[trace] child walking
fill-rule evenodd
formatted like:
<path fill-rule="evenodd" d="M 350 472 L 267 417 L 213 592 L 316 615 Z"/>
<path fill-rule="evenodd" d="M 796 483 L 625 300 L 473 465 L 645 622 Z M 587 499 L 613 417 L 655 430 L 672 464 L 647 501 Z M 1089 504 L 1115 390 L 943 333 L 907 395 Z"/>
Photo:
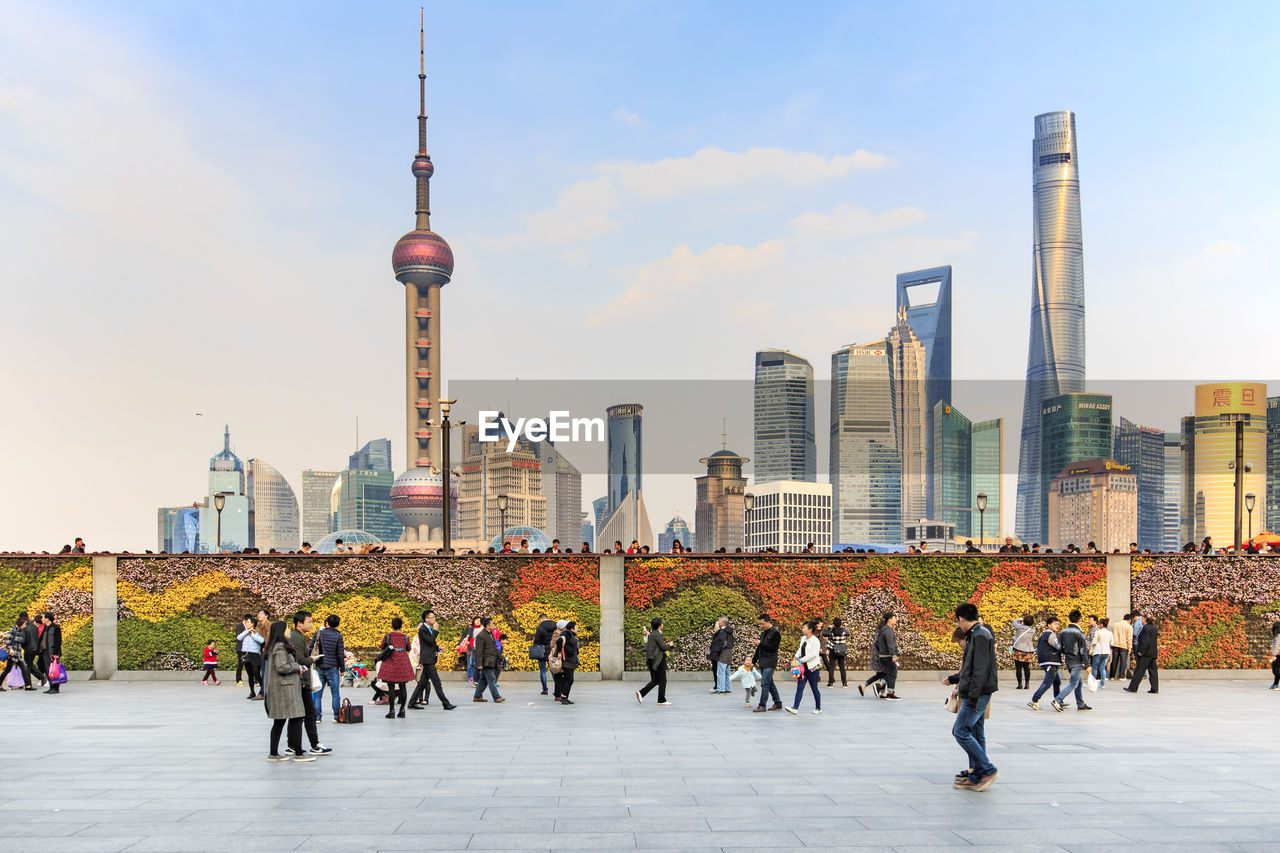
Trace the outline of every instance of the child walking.
<path fill-rule="evenodd" d="M 212 683 L 215 687 L 221 684 L 216 675 L 217 659 L 217 652 L 214 640 L 209 640 L 204 650 L 204 674 L 201 681 L 202 685 L 207 685 L 212 677 Z"/>
<path fill-rule="evenodd" d="M 745 691 L 745 706 L 750 708 L 754 696 L 756 692 L 759 675 L 755 670 L 751 661 L 747 660 L 730 676 L 730 680 L 741 680 Z"/>

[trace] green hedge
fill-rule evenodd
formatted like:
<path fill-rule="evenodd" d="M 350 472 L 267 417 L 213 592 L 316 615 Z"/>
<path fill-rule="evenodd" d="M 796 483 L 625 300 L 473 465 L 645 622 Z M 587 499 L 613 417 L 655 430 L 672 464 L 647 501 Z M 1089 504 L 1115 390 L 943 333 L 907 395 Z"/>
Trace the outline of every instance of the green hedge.
<path fill-rule="evenodd" d="M 131 618 L 118 623 L 118 668 L 122 670 L 175 669 L 178 661 L 195 671 L 202 667 L 204 646 L 211 638 L 217 643 L 220 669 L 233 669 L 236 661 L 236 645 L 234 635 L 220 624 L 208 618 L 192 616 L 182 616 L 156 623 Z"/>

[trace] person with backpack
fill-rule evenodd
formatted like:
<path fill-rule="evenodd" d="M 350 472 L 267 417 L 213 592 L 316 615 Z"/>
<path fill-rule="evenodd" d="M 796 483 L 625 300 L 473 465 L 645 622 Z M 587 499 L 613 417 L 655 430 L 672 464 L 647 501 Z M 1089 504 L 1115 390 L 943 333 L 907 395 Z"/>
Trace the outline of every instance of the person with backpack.
<path fill-rule="evenodd" d="M 645 657 L 651 680 L 635 694 L 638 702 L 642 704 L 645 696 L 656 686 L 658 690 L 658 706 L 669 706 L 673 704 L 666 700 L 667 664 L 667 654 L 674 647 L 664 639 L 661 632 L 663 622 L 662 618 L 654 617 L 651 621 L 645 647 Z"/>
<path fill-rule="evenodd" d="M 849 634 L 842 626 L 841 617 L 835 617 L 832 621 L 832 625 L 824 633 L 824 639 L 828 648 L 827 655 L 828 687 L 833 687 L 836 668 L 839 668 L 842 688 L 848 688 L 845 664 L 848 651 L 848 644 Z"/>
<path fill-rule="evenodd" d="M 865 696 L 865 688 L 874 685 L 873 693 L 883 699 L 894 701 L 901 699 L 896 694 L 895 690 L 898 667 L 898 650 L 894 628 L 897 623 L 896 613 L 886 612 L 882 616 L 882 621 L 874 636 L 871 652 L 871 664 L 874 671 L 872 676 L 859 688 L 860 694 Z M 882 679 L 884 684 L 879 684 Z"/>
<path fill-rule="evenodd" d="M 1044 673 L 1042 684 L 1038 686 L 1027 706 L 1033 710 L 1039 710 L 1038 702 L 1042 695 L 1051 688 L 1055 697 L 1061 685 L 1058 671 L 1062 664 L 1062 656 L 1058 632 L 1061 621 L 1055 616 L 1049 616 L 1044 631 L 1037 642 L 1037 663 Z"/>
<path fill-rule="evenodd" d="M 541 695 L 548 695 L 547 675 L 549 651 L 551 647 L 551 639 L 557 628 L 557 623 L 549 618 L 545 612 L 539 615 L 540 622 L 535 630 L 534 640 L 530 650 L 530 657 L 538 662 L 541 685 Z"/>
<path fill-rule="evenodd" d="M 560 671 L 554 674 L 555 687 L 561 704 L 566 705 L 574 704 L 569 698 L 574 679 L 574 673 L 579 663 L 579 642 L 575 632 L 576 622 L 570 619 L 558 634 L 551 653 L 558 664 Z"/>

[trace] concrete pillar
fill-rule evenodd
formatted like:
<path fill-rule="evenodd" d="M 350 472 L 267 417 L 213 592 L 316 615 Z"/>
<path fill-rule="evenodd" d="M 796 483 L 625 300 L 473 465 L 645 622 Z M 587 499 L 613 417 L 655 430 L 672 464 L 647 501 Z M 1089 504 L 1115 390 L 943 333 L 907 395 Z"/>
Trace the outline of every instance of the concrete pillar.
<path fill-rule="evenodd" d="M 1123 618 L 1125 613 L 1131 612 L 1131 584 L 1132 558 L 1127 555 L 1108 555 L 1106 559 L 1107 569 L 1107 616 L 1113 624 Z"/>
<path fill-rule="evenodd" d="M 118 621 L 117 601 L 117 557 L 92 557 L 93 632 L 93 679 L 106 680 L 112 678 L 117 671 L 117 627 Z"/>
<path fill-rule="evenodd" d="M 600 594 L 600 611 L 601 615 L 599 640 L 600 656 L 600 670 L 602 680 L 622 680 L 625 667 L 624 628 L 624 555 L 600 555 L 599 572 Z"/>

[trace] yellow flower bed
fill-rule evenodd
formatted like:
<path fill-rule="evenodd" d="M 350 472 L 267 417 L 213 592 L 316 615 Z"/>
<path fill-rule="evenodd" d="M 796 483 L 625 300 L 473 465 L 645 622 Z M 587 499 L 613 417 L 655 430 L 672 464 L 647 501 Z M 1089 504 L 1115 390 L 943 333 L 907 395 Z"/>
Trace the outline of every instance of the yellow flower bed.
<path fill-rule="evenodd" d="M 39 594 L 27 608 L 27 612 L 33 614 L 48 611 L 48 599 L 55 593 L 65 589 L 70 589 L 92 593 L 92 563 L 75 568 L 69 572 L 62 574 L 51 580 L 41 589 Z"/>
<path fill-rule="evenodd" d="M 580 645 L 578 670 L 599 671 L 599 648 L 595 635 L 583 626 L 577 613 L 572 610 L 534 600 L 515 608 L 512 615 L 516 623 L 515 627 L 510 626 L 500 615 L 493 617 L 502 634 L 505 654 L 509 661 L 510 671 L 538 671 L 538 662 L 528 657 L 528 647 L 539 623 L 539 614 L 546 612 L 551 620 L 572 620 L 579 623 L 576 630 Z"/>
<path fill-rule="evenodd" d="M 371 596 L 356 595 L 327 607 L 324 615 L 331 613 L 340 617 L 340 627 L 346 647 L 354 649 L 380 648 L 384 634 L 391 630 L 391 620 L 396 617 L 405 618 L 405 627 L 401 630 L 412 640 L 413 630 L 399 605 Z M 370 666 L 373 661 L 366 661 Z"/>
<path fill-rule="evenodd" d="M 117 585 L 118 594 L 126 607 L 140 619 L 157 622 L 179 615 L 189 610 L 192 605 L 214 593 L 226 588 L 241 588 L 242 584 L 221 571 L 215 571 L 202 574 L 168 588 L 159 593 L 151 593 L 134 583 L 122 580 Z"/>

